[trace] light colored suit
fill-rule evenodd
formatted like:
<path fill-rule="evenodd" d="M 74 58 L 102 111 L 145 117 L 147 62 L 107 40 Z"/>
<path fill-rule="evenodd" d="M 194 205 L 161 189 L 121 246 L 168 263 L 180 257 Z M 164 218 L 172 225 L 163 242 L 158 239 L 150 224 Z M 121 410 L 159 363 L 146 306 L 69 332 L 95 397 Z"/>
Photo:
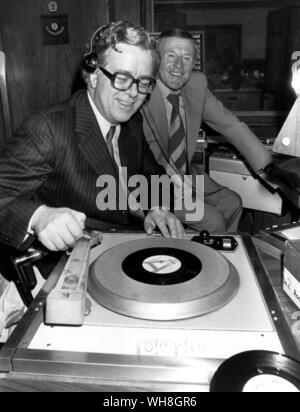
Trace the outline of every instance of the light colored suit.
<path fill-rule="evenodd" d="M 185 108 L 187 143 L 187 156 L 191 174 L 197 173 L 191 164 L 196 148 L 199 130 L 203 121 L 219 133 L 223 135 L 228 142 L 235 146 L 246 159 L 255 173 L 260 173 L 272 160 L 270 155 L 263 145 L 244 123 L 240 122 L 231 112 L 227 110 L 219 100 L 208 90 L 206 76 L 202 73 L 194 72 L 189 81 L 181 91 Z M 204 228 L 213 231 L 236 231 L 242 208 L 239 196 L 228 189 L 223 188 L 206 174 L 204 178 L 205 184 L 205 214 L 203 219 L 196 228 L 200 229 Z M 165 104 L 161 91 L 157 85 L 149 100 L 142 107 L 144 133 L 150 147 L 157 161 L 167 170 L 168 158 L 168 141 L 169 135 Z"/>

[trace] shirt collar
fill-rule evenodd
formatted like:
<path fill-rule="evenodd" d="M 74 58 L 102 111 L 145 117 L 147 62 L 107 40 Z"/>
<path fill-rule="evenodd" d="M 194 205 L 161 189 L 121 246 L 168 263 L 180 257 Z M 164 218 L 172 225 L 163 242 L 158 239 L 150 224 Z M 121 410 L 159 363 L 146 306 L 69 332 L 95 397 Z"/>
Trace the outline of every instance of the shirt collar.
<path fill-rule="evenodd" d="M 116 131 L 118 135 L 120 130 L 120 125 L 113 125 L 106 120 L 99 111 L 96 106 L 91 97 L 89 92 L 87 92 L 89 101 L 96 118 L 101 131 L 104 138 L 106 141 L 106 138 L 107 134 L 111 127 L 112 126 L 116 126 Z"/>
<path fill-rule="evenodd" d="M 158 78 L 157 81 L 157 83 L 165 100 L 169 102 L 167 103 L 170 103 L 167 98 L 169 94 L 178 94 L 180 99 L 180 103 L 182 104 L 182 96 L 179 89 L 177 92 L 170 89 Z"/>

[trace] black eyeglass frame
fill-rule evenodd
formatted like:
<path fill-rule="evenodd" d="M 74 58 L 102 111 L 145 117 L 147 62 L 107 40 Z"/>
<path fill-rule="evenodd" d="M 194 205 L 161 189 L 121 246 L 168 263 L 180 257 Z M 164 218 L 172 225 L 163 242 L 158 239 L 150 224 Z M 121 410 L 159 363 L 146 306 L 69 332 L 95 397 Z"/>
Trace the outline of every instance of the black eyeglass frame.
<path fill-rule="evenodd" d="M 140 94 L 147 95 L 152 93 L 156 84 L 156 79 L 152 77 L 144 76 L 138 79 L 134 78 L 130 73 L 121 72 L 117 72 L 113 74 L 108 71 L 99 65 L 98 67 L 102 72 L 105 76 L 111 80 L 111 84 L 114 89 L 121 91 L 125 91 L 129 90 L 132 86 L 133 84 L 137 84 L 137 89 Z M 127 77 L 132 80 L 131 81 L 130 85 L 126 88 L 119 88 L 115 86 L 115 81 L 118 75 L 128 76 Z M 146 79 L 150 81 L 149 87 L 149 91 L 145 92 L 140 90 L 140 83 L 142 79 Z"/>

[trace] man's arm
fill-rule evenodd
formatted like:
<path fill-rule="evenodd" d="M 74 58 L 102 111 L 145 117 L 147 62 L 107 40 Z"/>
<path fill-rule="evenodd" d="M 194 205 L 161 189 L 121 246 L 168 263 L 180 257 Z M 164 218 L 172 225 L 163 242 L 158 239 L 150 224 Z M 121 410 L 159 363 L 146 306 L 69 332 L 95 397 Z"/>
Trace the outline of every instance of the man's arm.
<path fill-rule="evenodd" d="M 271 151 L 268 151 L 260 141 L 245 123 L 240 122 L 238 118 L 225 108 L 221 102 L 213 96 L 213 94 L 207 89 L 206 103 L 204 113 L 204 120 L 213 128 L 225 137 L 228 142 L 235 146 L 247 161 L 255 173 L 268 183 L 270 181 L 280 185 L 283 185 L 292 189 L 300 189 L 300 180 L 297 174 L 283 169 L 274 163 Z M 217 117 L 214 113 L 218 113 Z"/>
<path fill-rule="evenodd" d="M 22 248 L 25 237 L 27 232 L 29 220 L 35 211 L 42 203 L 36 195 L 39 188 L 44 182 L 54 167 L 53 152 L 51 141 L 51 137 L 48 131 L 42 132 L 40 125 L 44 122 L 40 116 L 34 116 L 22 125 L 6 148 L 0 160 L 0 239 L 5 243 L 17 248 Z M 38 133 L 34 132 L 35 127 Z"/>
<path fill-rule="evenodd" d="M 56 166 L 56 156 L 51 129 L 46 119 L 40 115 L 36 115 L 25 121 L 5 150 L 0 160 L 0 241 L 10 246 L 23 250 L 28 247 L 34 237 L 28 235 L 28 230 L 32 229 L 42 243 L 51 250 L 62 250 L 74 243 L 74 238 L 81 235 L 83 218 L 79 212 L 69 210 L 51 209 L 44 205 L 44 201 L 38 197 L 39 188 L 46 183 L 48 177 Z M 78 224 L 71 225 L 72 217 Z M 73 238 L 68 232 L 74 232 Z M 65 230 L 70 226 L 69 230 Z"/>
<path fill-rule="evenodd" d="M 219 133 L 223 135 L 228 142 L 235 146 L 247 161 L 255 173 L 259 174 L 262 173 L 265 167 L 272 162 L 272 157 L 269 151 L 264 146 L 253 132 L 249 128 L 245 123 L 240 122 L 240 120 L 224 107 L 222 103 L 207 89 L 206 100 L 203 116 L 203 120 L 211 127 Z"/>

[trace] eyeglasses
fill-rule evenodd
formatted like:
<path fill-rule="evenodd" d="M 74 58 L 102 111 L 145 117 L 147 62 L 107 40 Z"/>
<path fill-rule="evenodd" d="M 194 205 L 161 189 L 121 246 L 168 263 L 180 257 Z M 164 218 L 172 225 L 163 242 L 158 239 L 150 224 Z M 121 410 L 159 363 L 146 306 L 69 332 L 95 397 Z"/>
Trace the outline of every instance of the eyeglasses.
<path fill-rule="evenodd" d="M 131 75 L 129 73 L 117 72 L 113 74 L 109 72 L 105 69 L 99 66 L 99 68 L 103 73 L 106 76 L 111 80 L 111 84 L 114 89 L 121 91 L 126 91 L 130 89 L 134 83 L 136 83 L 138 92 L 145 95 L 150 94 L 153 90 L 156 84 L 156 80 L 151 77 L 144 76 L 138 79 L 136 79 Z"/>

